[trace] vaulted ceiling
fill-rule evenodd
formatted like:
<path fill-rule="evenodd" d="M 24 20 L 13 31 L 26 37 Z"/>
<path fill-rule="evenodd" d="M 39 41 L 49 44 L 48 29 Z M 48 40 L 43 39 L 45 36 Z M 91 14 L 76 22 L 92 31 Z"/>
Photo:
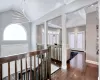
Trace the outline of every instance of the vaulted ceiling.
<path fill-rule="evenodd" d="M 64 4 L 64 3 L 69 4 L 71 2 L 76 1 L 74 0 L 0 0 L 1 1 L 0 4 L 0 12 L 5 12 L 3 11 L 12 10 L 10 9 L 18 11 L 24 14 L 28 19 L 29 20 L 34 21 L 36 20 L 55 9 L 58 8 Z M 68 26 L 72 26 L 76 24 L 77 25 L 81 25 L 86 23 L 86 13 L 96 10 L 94 6 L 90 7 L 92 8 L 87 9 L 83 9 L 74 13 L 73 13 L 69 15 L 67 15 L 68 22 L 67 23 Z M 49 20 L 49 24 L 52 24 L 50 25 L 54 24 L 54 26 L 56 25 L 57 27 L 61 26 L 61 17 L 58 17 L 54 19 L 50 21 Z M 77 22 L 78 21 L 80 22 Z M 79 23 L 81 24 L 78 24 Z"/>
<path fill-rule="evenodd" d="M 3 12 L 11 9 L 16 10 L 20 12 L 24 12 L 24 16 L 25 14 L 29 19 L 33 21 L 41 17 L 42 16 L 43 16 L 49 12 L 55 9 L 60 7 L 61 6 L 65 3 L 68 4 L 76 0 L 0 0 L 0 12 Z"/>
<path fill-rule="evenodd" d="M 24 12 L 32 21 L 37 19 L 51 11 L 61 6 L 62 4 L 63 6 L 64 0 L 0 0 L 0 12 L 1 12 L 12 9 L 17 10 L 21 12 Z"/>
<path fill-rule="evenodd" d="M 88 7 L 86 7 L 77 11 L 74 12 L 66 15 L 66 19 L 67 19 L 66 23 L 66 27 L 74 27 L 86 25 L 86 14 L 96 11 L 97 11 L 97 4 L 93 4 L 95 5 L 92 5 Z M 59 17 L 57 17 L 49 21 L 48 20 L 48 25 L 51 26 L 55 26 L 55 28 L 57 28 L 61 27 L 61 23 L 62 25 L 61 20 L 61 16 Z"/>

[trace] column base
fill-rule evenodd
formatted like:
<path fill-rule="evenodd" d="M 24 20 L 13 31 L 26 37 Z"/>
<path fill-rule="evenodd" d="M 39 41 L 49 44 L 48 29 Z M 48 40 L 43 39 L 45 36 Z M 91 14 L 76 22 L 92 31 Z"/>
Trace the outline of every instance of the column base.
<path fill-rule="evenodd" d="M 67 66 L 62 66 L 61 68 L 65 70 L 67 69 Z"/>

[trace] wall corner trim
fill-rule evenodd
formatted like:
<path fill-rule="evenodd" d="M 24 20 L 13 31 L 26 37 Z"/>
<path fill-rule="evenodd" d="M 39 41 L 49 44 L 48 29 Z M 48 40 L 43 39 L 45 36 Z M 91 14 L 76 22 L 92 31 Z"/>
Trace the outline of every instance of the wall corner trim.
<path fill-rule="evenodd" d="M 98 62 L 92 61 L 90 60 L 86 60 L 87 63 L 89 63 L 93 64 L 98 65 Z"/>

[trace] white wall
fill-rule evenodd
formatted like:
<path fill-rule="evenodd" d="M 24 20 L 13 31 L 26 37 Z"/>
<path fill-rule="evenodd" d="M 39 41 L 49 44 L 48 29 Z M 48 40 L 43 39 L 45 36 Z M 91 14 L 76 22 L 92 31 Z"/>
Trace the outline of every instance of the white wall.
<path fill-rule="evenodd" d="M 8 11 L 7 11 L 0 13 L 0 52 L 1 56 L 6 56 L 16 54 L 22 53 L 23 51 L 23 53 L 26 52 L 30 51 L 31 47 L 30 45 L 31 43 L 30 44 L 31 37 L 30 39 L 31 34 L 30 36 L 31 31 L 30 33 L 31 27 L 30 23 L 27 22 L 28 23 L 23 23 L 21 24 L 21 20 L 22 22 L 25 20 L 25 21 L 28 21 L 24 18 L 24 20 L 21 19 L 19 18 L 20 19 L 16 21 L 16 20 L 14 19 L 17 19 L 13 17 L 15 16 L 14 13 L 15 15 L 14 11 L 10 10 Z M 24 28 L 26 29 L 27 35 L 27 39 L 29 40 L 23 41 L 3 41 L 3 33 L 5 28 L 9 25 L 17 22 L 18 21 L 20 21 L 20 24 L 23 26 L 24 26 Z"/>
<path fill-rule="evenodd" d="M 86 28 L 86 59 L 88 60 L 97 62 L 97 56 L 96 51 L 97 53 L 96 48 L 96 42 L 97 34 L 96 30 L 97 20 L 96 18 L 97 12 L 91 12 L 93 13 L 88 13 L 87 16 L 86 25 L 87 23 Z"/>
<path fill-rule="evenodd" d="M 7 45 L 1 45 L 1 56 L 13 55 L 16 54 L 23 53 L 27 53 L 28 51 L 28 44 L 9 44 Z"/>
<path fill-rule="evenodd" d="M 37 27 L 36 29 L 37 26 L 33 23 L 32 23 L 31 36 L 31 50 L 34 51 L 32 50 L 37 50 L 36 43 L 37 43 L 36 39 L 37 35 Z"/>
<path fill-rule="evenodd" d="M 37 28 L 36 27 L 37 34 L 36 32 L 37 36 L 36 34 L 37 37 L 36 38 L 37 42 L 35 43 L 40 44 L 42 44 L 42 29 L 44 29 L 44 25 L 43 24 L 41 25 L 36 26 Z"/>

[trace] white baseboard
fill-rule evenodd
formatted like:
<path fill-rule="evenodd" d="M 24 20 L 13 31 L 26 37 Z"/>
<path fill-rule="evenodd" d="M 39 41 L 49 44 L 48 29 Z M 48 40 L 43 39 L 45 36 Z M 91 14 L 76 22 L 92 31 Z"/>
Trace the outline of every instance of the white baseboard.
<path fill-rule="evenodd" d="M 67 69 L 65 65 L 64 67 L 63 64 L 61 68 L 65 70 Z"/>
<path fill-rule="evenodd" d="M 93 64 L 98 65 L 98 62 L 92 61 L 90 60 L 86 60 L 87 63 L 89 63 Z"/>

